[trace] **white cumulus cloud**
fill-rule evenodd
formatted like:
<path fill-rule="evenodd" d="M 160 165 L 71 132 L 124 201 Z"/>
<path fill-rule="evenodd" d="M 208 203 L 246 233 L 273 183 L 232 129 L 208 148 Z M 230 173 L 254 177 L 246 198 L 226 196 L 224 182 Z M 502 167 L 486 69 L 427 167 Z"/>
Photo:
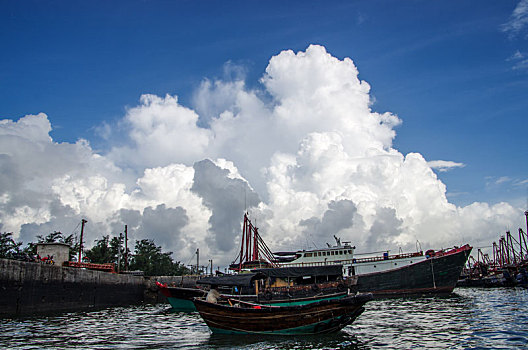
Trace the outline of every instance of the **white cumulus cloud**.
<path fill-rule="evenodd" d="M 118 234 L 126 223 L 132 239 L 152 238 L 182 262 L 188 262 L 199 247 L 201 254 L 223 267 L 234 259 L 239 246 L 241 220 L 244 211 L 249 210 L 263 237 L 274 250 L 305 248 L 309 245 L 322 245 L 336 235 L 358 247 L 358 251 L 405 248 L 413 250 L 418 239 L 424 249 L 490 241 L 508 224 L 520 222 L 520 210 L 507 203 L 476 203 L 460 208 L 448 201 L 445 187 L 432 169 L 442 171 L 465 165 L 448 161 L 426 161 L 420 153 L 403 154 L 392 146 L 401 118 L 389 112 L 381 113 L 372 110 L 369 84 L 359 78 L 359 70 L 350 58 L 338 59 L 321 46 L 312 45 L 302 52 L 286 50 L 271 58 L 261 80 L 260 88 L 248 89 L 238 74 L 232 81 L 204 81 L 194 95 L 194 108 L 179 104 L 177 96 L 142 95 L 139 105 L 128 109 L 118 126 L 104 125 L 109 141 L 115 132 L 123 133 L 124 142 L 104 154 L 94 151 L 85 139 L 74 143 L 57 143 L 49 136 L 51 124 L 46 115 L 26 116 L 16 121 L 0 120 L 0 215 L 1 231 L 12 231 L 27 243 L 38 234 L 74 230 L 81 218 L 88 218 L 87 243 L 106 234 Z"/>

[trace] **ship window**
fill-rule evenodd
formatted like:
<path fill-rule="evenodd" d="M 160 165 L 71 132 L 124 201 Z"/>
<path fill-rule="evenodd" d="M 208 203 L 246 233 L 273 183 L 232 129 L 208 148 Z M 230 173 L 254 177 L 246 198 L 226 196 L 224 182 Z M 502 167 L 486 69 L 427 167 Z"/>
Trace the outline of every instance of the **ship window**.
<path fill-rule="evenodd" d="M 339 251 L 339 254 L 342 255 L 343 255 L 343 251 Z"/>
<path fill-rule="evenodd" d="M 334 251 L 333 252 L 332 250 L 331 255 L 334 255 Z"/>
<path fill-rule="evenodd" d="M 376 265 L 372 266 L 375 268 L 376 268 Z"/>
<path fill-rule="evenodd" d="M 305 253 L 305 257 L 312 257 L 312 253 Z"/>
<path fill-rule="evenodd" d="M 321 256 L 321 252 L 316 253 L 319 255 L 317 256 Z"/>

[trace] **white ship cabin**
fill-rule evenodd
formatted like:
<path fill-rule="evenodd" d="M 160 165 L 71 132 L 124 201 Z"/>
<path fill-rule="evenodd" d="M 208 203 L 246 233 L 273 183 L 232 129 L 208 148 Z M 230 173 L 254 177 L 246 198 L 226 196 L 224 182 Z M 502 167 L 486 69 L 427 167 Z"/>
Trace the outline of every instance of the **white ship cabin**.
<path fill-rule="evenodd" d="M 307 266 L 330 265 L 336 264 L 343 265 L 343 276 L 349 276 L 360 275 L 380 272 L 404 267 L 409 265 L 414 264 L 426 259 L 422 252 L 410 253 L 402 253 L 395 255 L 389 255 L 389 251 L 383 252 L 361 254 L 354 258 L 354 253 L 355 247 L 350 245 L 350 242 L 343 242 L 343 246 L 338 238 L 334 236 L 337 246 L 330 246 L 327 242 L 328 248 L 309 250 L 305 250 L 294 252 L 274 253 L 279 256 L 277 261 L 280 266 Z"/>
<path fill-rule="evenodd" d="M 326 248 L 310 250 L 305 250 L 289 253 L 274 253 L 277 255 L 282 255 L 283 257 L 279 259 L 281 266 L 312 266 L 323 265 L 346 264 L 351 264 L 353 259 L 355 247 L 350 245 L 350 242 L 344 242 L 343 246 L 339 240 L 340 239 L 334 236 L 338 245 L 334 246 L 330 246 L 327 242 L 328 247 Z"/>
<path fill-rule="evenodd" d="M 351 264 L 353 257 L 354 247 L 348 246 L 344 246 L 339 248 L 332 248 L 317 250 L 302 251 L 296 252 L 295 257 L 291 262 L 285 263 L 285 265 L 311 265 L 309 266 L 317 265 L 321 265 L 342 264 L 347 262 Z"/>

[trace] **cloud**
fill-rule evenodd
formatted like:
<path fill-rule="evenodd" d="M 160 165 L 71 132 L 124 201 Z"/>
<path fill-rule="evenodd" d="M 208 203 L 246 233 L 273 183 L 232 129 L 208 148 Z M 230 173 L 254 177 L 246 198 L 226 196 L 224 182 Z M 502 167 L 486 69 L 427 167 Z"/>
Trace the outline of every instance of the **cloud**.
<path fill-rule="evenodd" d="M 340 231 L 352 227 L 353 223 L 353 218 L 357 211 L 355 204 L 349 200 L 341 200 L 337 201 L 331 201 L 328 205 L 328 210 L 326 210 L 321 219 L 314 217 L 300 221 L 299 225 L 305 227 L 305 234 L 309 234 L 312 238 L 317 237 L 319 241 L 323 241 L 333 237 L 333 235 L 340 236 Z"/>
<path fill-rule="evenodd" d="M 521 221 L 520 210 L 507 203 L 476 203 L 460 208 L 448 201 L 445 187 L 432 169 L 443 171 L 465 164 L 446 161 L 427 162 L 420 153 L 402 154 L 392 146 L 400 120 L 395 114 L 373 112 L 369 84 L 359 79 L 359 72 L 352 60 L 334 58 L 323 46 L 311 45 L 303 52 L 286 50 L 271 58 L 258 87 L 249 90 L 239 74 L 232 74 L 228 81 L 205 79 L 194 95 L 195 109 L 181 105 L 177 96 L 143 95 L 137 106 L 129 108 L 118 125 L 101 129 L 110 141 L 117 131 L 123 135 L 121 144 L 109 144 L 107 153 L 96 152 L 85 139 L 70 143 L 57 143 L 50 137 L 51 123 L 45 114 L 24 116 L 17 121 L 0 120 L 0 221 L 3 230 L 12 231 L 26 242 L 41 234 L 57 231 L 75 232 L 81 219 L 87 219 L 86 240 L 88 244 L 106 234 L 118 235 L 127 224 L 130 240 L 152 238 L 166 250 L 173 251 L 176 260 L 189 261 L 198 247 L 202 256 L 209 257 L 223 267 L 235 258 L 239 244 L 242 215 L 246 209 L 272 250 L 297 249 L 311 245 L 323 246 L 335 234 L 357 246 L 359 250 L 414 249 L 418 239 L 424 247 L 438 248 L 467 242 L 491 240 L 508 224 Z"/>
<path fill-rule="evenodd" d="M 146 237 L 154 238 L 156 243 L 164 246 L 165 247 L 178 247 L 180 244 L 180 238 L 182 234 L 182 229 L 188 224 L 189 220 L 188 216 L 186 214 L 186 210 L 181 207 L 171 208 L 167 208 L 165 204 L 160 204 L 154 208 L 148 207 L 144 209 L 140 227 L 136 230 L 140 232 Z"/>
<path fill-rule="evenodd" d="M 518 50 L 513 54 L 513 55 L 506 60 L 506 61 L 513 62 L 513 66 L 512 69 L 515 70 L 524 70 L 528 69 L 528 60 L 525 55 Z"/>
<path fill-rule="evenodd" d="M 245 180 L 237 177 L 232 179 L 229 169 L 222 168 L 216 165 L 211 160 L 204 160 L 194 164 L 195 175 L 191 190 L 202 198 L 205 205 L 211 210 L 212 214 L 209 218 L 208 240 L 222 252 L 231 252 L 235 246 L 236 239 L 240 236 L 240 219 L 246 209 L 258 206 L 260 201 L 257 194 L 254 192 Z"/>
<path fill-rule="evenodd" d="M 502 30 L 510 35 L 510 37 L 514 37 L 518 35 L 525 29 L 528 24 L 528 0 L 521 0 L 517 5 L 514 10 L 510 17 L 509 21 L 502 25 L 501 28 Z"/>
<path fill-rule="evenodd" d="M 433 160 L 435 161 L 429 161 L 428 164 L 432 169 L 436 169 L 441 172 L 446 172 L 455 168 L 458 168 L 465 167 L 465 164 L 451 161 L 437 160 Z"/>
<path fill-rule="evenodd" d="M 376 217 L 371 227 L 367 241 L 367 247 L 371 249 L 376 249 L 374 247 L 393 246 L 393 242 L 402 232 L 402 228 L 403 220 L 399 219 L 394 208 L 378 208 L 376 211 Z"/>
<path fill-rule="evenodd" d="M 142 95 L 139 106 L 128 109 L 127 113 L 120 126 L 128 133 L 129 143 L 123 146 L 113 148 L 108 157 L 116 161 L 120 164 L 137 168 L 168 165 L 174 163 L 192 164 L 194 160 L 202 158 L 210 140 L 210 130 L 202 128 L 197 125 L 198 115 L 191 109 L 181 106 L 178 102 L 177 96 L 170 96 L 160 97 L 153 95 Z"/>
<path fill-rule="evenodd" d="M 516 181 L 515 180 L 515 185 L 518 186 L 520 186 L 528 184 L 528 179 L 520 179 Z"/>
<path fill-rule="evenodd" d="M 511 180 L 510 178 L 506 176 L 501 176 L 503 177 L 499 177 L 496 181 L 496 184 L 501 184 L 506 182 L 510 182 Z"/>

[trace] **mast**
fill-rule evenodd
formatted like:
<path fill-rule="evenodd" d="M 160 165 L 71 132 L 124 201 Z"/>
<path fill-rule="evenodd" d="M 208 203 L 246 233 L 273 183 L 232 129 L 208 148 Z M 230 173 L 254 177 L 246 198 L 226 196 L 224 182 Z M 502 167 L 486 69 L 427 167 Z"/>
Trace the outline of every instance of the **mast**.
<path fill-rule="evenodd" d="M 526 217 L 526 228 L 528 233 L 528 210 L 524 212 L 524 213 Z"/>
<path fill-rule="evenodd" d="M 241 271 L 242 267 L 243 260 L 244 258 L 243 254 L 244 250 L 244 242 L 246 234 L 247 222 L 247 216 L 245 212 L 244 216 L 243 229 L 242 233 L 241 246 L 240 254 L 239 267 L 239 271 Z"/>
<path fill-rule="evenodd" d="M 80 243 L 79 247 L 78 262 L 80 263 L 82 262 L 81 257 L 82 259 L 83 240 L 84 226 L 86 222 L 87 224 L 87 220 L 83 219 L 82 220 L 81 232 L 80 237 Z"/>
<path fill-rule="evenodd" d="M 258 243 L 258 228 L 256 227 L 254 227 L 253 246 L 253 255 L 252 259 L 253 261 L 257 261 L 259 260 Z"/>
<path fill-rule="evenodd" d="M 197 259 L 196 268 L 196 272 L 198 276 L 199 274 L 199 248 L 197 248 L 196 253 Z"/>

